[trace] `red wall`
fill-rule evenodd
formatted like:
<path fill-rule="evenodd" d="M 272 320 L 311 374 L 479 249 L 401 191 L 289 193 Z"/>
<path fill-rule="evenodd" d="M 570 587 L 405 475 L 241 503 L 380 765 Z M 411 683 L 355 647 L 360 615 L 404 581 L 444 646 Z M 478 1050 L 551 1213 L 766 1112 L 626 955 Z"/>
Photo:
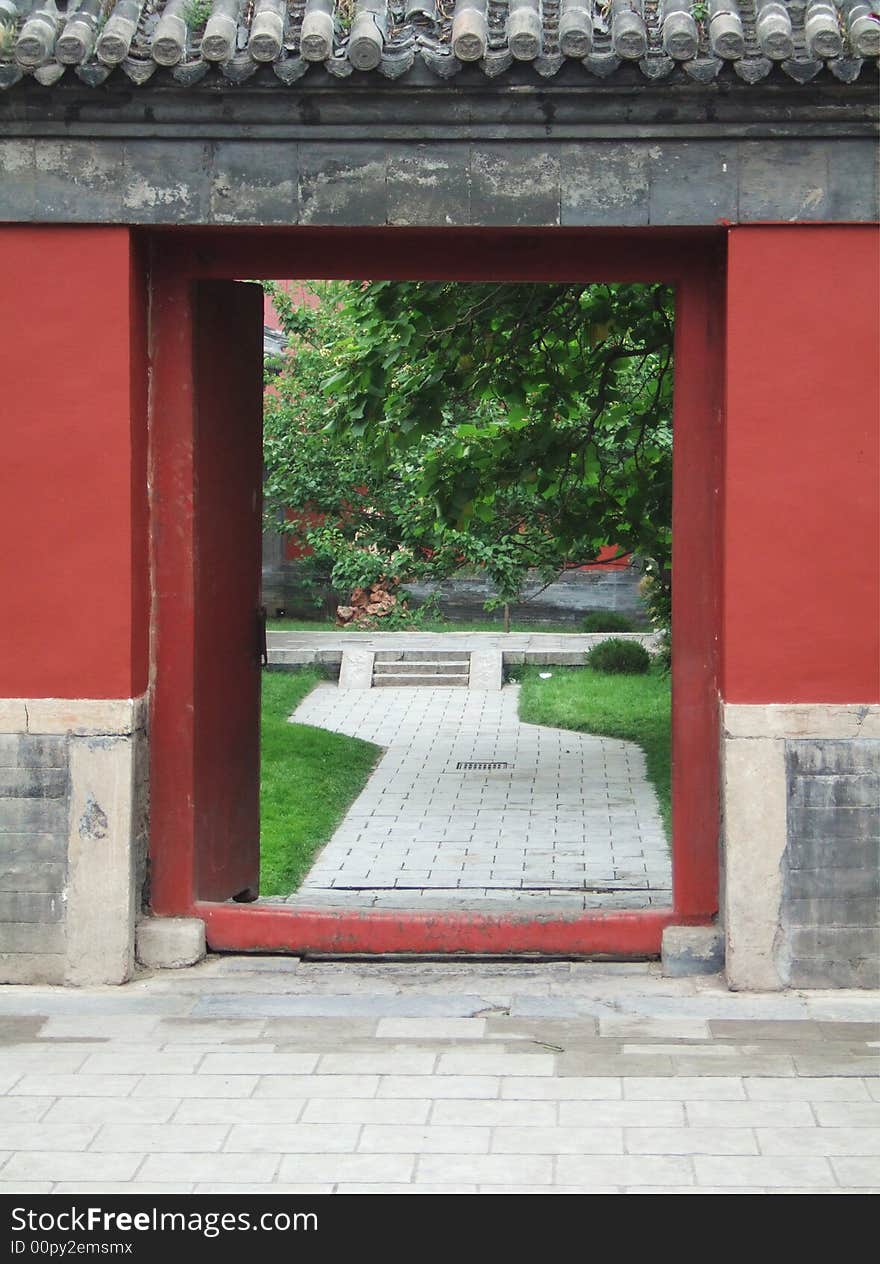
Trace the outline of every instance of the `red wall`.
<path fill-rule="evenodd" d="M 0 401 L 3 492 L 0 507 L 0 697 L 130 697 L 146 689 L 147 641 L 145 352 L 142 296 L 127 228 L 0 226 Z"/>
<path fill-rule="evenodd" d="M 880 463 L 878 403 L 880 330 L 878 326 L 878 234 L 868 226 L 769 226 L 731 229 L 729 243 L 724 540 L 723 695 L 733 702 L 871 702 L 880 699 Z M 766 541 L 773 540 L 773 558 L 767 554 Z"/>

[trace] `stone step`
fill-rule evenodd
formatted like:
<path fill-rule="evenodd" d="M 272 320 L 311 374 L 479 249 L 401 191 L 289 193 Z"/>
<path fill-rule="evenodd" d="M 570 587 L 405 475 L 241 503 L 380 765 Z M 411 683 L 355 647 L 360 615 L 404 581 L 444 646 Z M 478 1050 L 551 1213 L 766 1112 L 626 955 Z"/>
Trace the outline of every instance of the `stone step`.
<path fill-rule="evenodd" d="M 469 673 L 443 674 L 412 674 L 396 673 L 390 674 L 373 675 L 373 687 L 462 687 L 467 688 L 469 684 Z"/>
<path fill-rule="evenodd" d="M 470 661 L 470 652 L 463 650 L 424 649 L 415 650 L 397 649 L 399 650 L 380 650 L 375 652 L 374 663 L 421 663 L 451 662 L 465 664 Z"/>
<path fill-rule="evenodd" d="M 374 662 L 374 676 L 393 674 L 423 675 L 430 674 L 444 675 L 453 674 L 460 674 L 469 672 L 469 664 L 466 659 L 460 662 L 436 660 L 430 660 L 382 662 Z"/>

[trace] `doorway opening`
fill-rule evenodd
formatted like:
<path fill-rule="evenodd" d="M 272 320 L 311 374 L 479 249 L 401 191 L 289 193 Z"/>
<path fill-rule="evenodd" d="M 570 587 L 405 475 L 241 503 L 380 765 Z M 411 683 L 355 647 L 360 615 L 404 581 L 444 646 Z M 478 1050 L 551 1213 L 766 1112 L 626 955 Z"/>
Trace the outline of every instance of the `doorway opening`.
<path fill-rule="evenodd" d="M 293 907 L 553 916 L 670 906 L 668 616 L 671 524 L 673 292 L 668 286 L 569 283 L 296 281 L 266 284 L 265 499 L 263 605 L 269 608 L 269 667 L 297 671 L 298 680 L 265 679 L 260 898 Z M 323 670 L 335 678 L 301 697 Z"/>
<path fill-rule="evenodd" d="M 715 634 L 718 581 L 716 558 L 720 364 L 718 243 L 713 234 L 371 230 L 296 230 L 278 232 L 156 232 L 151 241 L 154 517 L 152 905 L 155 912 L 201 915 L 214 948 L 344 953 L 656 954 L 665 924 L 709 921 L 717 908 L 718 797 Z M 378 770 L 292 899 L 259 900 L 259 845 L 253 829 L 259 662 L 259 507 L 262 472 L 256 411 L 262 391 L 263 292 L 229 278 L 310 275 L 405 282 L 431 275 L 450 293 L 461 282 L 505 293 L 530 285 L 535 295 L 624 287 L 631 294 L 675 293 L 675 436 L 672 520 L 676 574 L 672 686 L 673 772 L 672 878 L 664 883 L 660 848 L 649 884 L 626 882 L 626 868 L 585 857 L 586 825 L 595 828 L 597 759 L 602 765 L 605 818 L 631 860 L 635 849 L 609 811 L 633 812 L 635 800 L 621 741 L 554 727 L 551 712 L 570 683 L 566 664 L 505 663 L 505 672 L 525 679 L 485 694 L 464 684 L 408 683 L 425 673 L 406 647 L 370 648 L 370 686 L 390 673 L 395 683 L 357 691 L 326 681 L 309 694 L 296 718 L 388 746 Z M 499 467 L 486 462 L 483 483 L 467 475 L 480 438 L 458 417 L 453 461 L 434 463 L 439 491 L 478 505 Z M 535 438 L 509 398 L 482 420 L 492 437 Z M 269 659 L 304 656 L 295 628 L 269 633 Z M 432 642 L 432 667 L 458 665 Z M 391 635 L 366 629 L 334 634 L 340 639 Z M 609 332 L 584 321 L 596 346 Z M 399 809 L 419 801 L 422 809 L 416 822 Z M 437 425 L 420 432 L 439 447 Z M 440 635 L 402 631 L 396 637 Z M 472 723 L 478 702 L 484 723 Z"/>

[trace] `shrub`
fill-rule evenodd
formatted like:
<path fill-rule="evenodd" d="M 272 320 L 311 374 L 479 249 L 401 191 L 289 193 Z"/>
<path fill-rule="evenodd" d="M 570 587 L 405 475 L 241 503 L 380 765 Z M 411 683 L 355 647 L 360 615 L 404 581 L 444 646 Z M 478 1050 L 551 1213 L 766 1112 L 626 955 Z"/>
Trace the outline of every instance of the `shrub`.
<path fill-rule="evenodd" d="M 631 620 L 624 616 L 611 611 L 594 611 L 585 616 L 582 625 L 582 631 L 590 633 L 629 633 L 636 630 Z"/>
<path fill-rule="evenodd" d="M 606 673 L 629 674 L 646 674 L 649 670 L 651 661 L 649 653 L 640 643 L 613 638 L 600 643 L 593 648 L 586 657 L 587 664 L 595 670 Z"/>

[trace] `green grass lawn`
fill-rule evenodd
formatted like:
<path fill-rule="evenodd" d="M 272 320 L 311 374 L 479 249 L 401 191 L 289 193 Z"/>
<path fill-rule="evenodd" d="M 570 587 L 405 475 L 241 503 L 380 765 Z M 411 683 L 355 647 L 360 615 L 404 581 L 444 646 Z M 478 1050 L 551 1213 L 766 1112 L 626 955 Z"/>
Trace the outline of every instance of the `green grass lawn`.
<path fill-rule="evenodd" d="M 658 796 L 667 837 L 671 839 L 671 715 L 669 678 L 654 671 L 646 675 L 615 675 L 600 673 L 587 668 L 556 667 L 529 667 L 523 671 L 519 707 L 520 718 L 527 722 L 633 741 L 645 751 L 648 777 Z M 551 679 L 540 680 L 539 671 L 552 672 Z"/>
<path fill-rule="evenodd" d="M 301 724 L 289 724 L 286 719 L 321 677 L 316 671 L 308 669 L 295 672 L 264 672 L 262 682 L 261 756 L 261 895 L 286 895 L 296 889 L 307 872 L 317 849 L 329 840 L 332 833 L 363 786 L 381 754 L 381 748 L 371 743 Z"/>
<path fill-rule="evenodd" d="M 436 620 L 427 620 L 422 624 L 410 630 L 417 632 L 478 632 L 482 631 L 499 632 L 503 631 L 502 619 L 494 620 L 488 619 L 471 622 L 447 621 L 442 619 Z M 267 625 L 269 631 L 344 631 L 345 629 L 338 628 L 333 620 L 301 620 L 285 618 L 274 619 L 270 618 Z M 554 622 L 541 622 L 529 624 L 512 621 L 511 632 L 577 632 L 581 629 L 577 624 Z"/>

